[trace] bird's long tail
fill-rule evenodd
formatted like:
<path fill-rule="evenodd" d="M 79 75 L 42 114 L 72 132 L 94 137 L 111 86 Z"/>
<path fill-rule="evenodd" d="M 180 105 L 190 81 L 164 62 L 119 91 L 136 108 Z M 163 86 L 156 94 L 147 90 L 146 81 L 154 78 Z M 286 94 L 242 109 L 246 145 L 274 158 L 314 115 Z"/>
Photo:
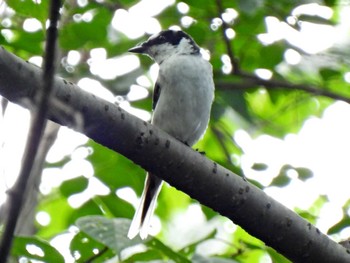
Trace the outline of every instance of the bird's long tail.
<path fill-rule="evenodd" d="M 150 224 L 150 220 L 154 212 L 155 207 L 157 198 L 159 194 L 163 181 L 157 177 L 151 174 L 147 174 L 145 182 L 144 190 L 143 191 L 138 209 L 137 209 L 130 226 L 128 233 L 128 238 L 132 239 L 138 234 L 140 234 L 141 239 L 146 239 L 148 235 L 148 232 Z"/>

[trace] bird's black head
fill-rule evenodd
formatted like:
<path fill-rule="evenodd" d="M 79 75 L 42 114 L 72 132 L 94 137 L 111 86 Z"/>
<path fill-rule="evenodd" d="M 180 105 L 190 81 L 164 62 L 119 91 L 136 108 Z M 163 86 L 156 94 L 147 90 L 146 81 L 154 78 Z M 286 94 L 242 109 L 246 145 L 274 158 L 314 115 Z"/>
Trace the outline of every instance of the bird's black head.
<path fill-rule="evenodd" d="M 145 42 L 135 47 L 130 49 L 129 52 L 138 53 L 142 53 L 147 54 L 153 58 L 158 63 L 166 58 L 171 56 L 175 54 L 199 54 L 200 50 L 198 46 L 194 41 L 189 35 L 182 31 L 170 30 L 164 30 L 157 34 L 152 36 Z"/>
<path fill-rule="evenodd" d="M 181 31 L 169 30 L 164 30 L 166 31 L 162 31 L 158 34 L 151 37 L 150 38 L 145 44 L 147 44 L 147 46 L 158 45 L 165 44 L 163 43 L 168 43 L 174 46 L 178 45 L 182 39 L 187 39 L 190 43 L 191 45 L 196 46 L 197 46 L 193 39 L 187 34 L 185 32 Z"/>

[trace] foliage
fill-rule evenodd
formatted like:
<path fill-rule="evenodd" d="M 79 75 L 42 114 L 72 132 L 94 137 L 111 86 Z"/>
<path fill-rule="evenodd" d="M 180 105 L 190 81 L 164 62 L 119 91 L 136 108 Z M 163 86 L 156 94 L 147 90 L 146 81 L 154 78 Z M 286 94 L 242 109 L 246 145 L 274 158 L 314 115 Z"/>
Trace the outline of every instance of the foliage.
<path fill-rule="evenodd" d="M 337 26 L 342 1 L 318 1 L 333 10 L 334 15 L 327 20 L 316 15 L 301 14 L 292 16 L 293 10 L 305 2 L 285 0 L 280 1 L 264 0 L 245 1 L 211 0 L 189 0 L 175 3 L 154 15 L 163 29 L 177 24 L 190 34 L 200 46 L 209 50 L 215 76 L 216 94 L 210 125 L 204 138 L 195 147 L 205 150 L 207 157 L 243 176 L 243 172 L 237 160 L 243 151 L 232 136 L 241 127 L 255 136 L 264 133 L 281 138 L 290 133 L 295 133 L 310 116 L 320 116 L 325 108 L 334 101 L 324 92 L 335 93 L 346 100 L 350 93 L 343 77 L 349 55 L 338 46 L 316 54 L 309 54 L 300 47 L 283 39 L 266 43 L 261 40 L 266 32 L 266 17 L 273 17 L 283 22 L 293 18 L 296 22 L 288 25 L 299 33 L 301 23 Z M 128 221 L 133 216 L 134 207 L 117 191 L 131 189 L 139 196 L 143 188 L 144 171 L 122 156 L 89 141 L 84 147 L 92 151 L 86 159 L 93 165 L 93 178 L 108 189 L 107 193 L 90 195 L 85 202 L 77 207 L 71 205 L 71 198 L 87 191 L 92 178 L 82 174 L 63 182 L 48 195 L 42 195 L 37 210 L 48 214 L 51 220 L 48 225 L 36 225 L 38 230 L 34 237 L 17 237 L 12 248 L 12 256 L 48 262 L 63 262 L 64 255 L 49 243 L 52 239 L 68 232 L 72 234 L 69 249 L 76 262 L 103 262 L 109 259 L 136 262 L 158 260 L 178 262 L 258 262 L 268 258 L 275 262 L 289 262 L 285 258 L 236 226 L 229 232 L 223 229 L 229 222 L 204 206 L 197 216 L 204 217 L 200 227 L 185 234 L 179 233 L 181 246 L 169 238 L 176 216 L 184 214 L 188 207 L 196 207 L 196 202 L 169 186 L 163 188 L 156 213 L 162 224 L 162 230 L 156 238 L 129 241 L 125 237 Z M 89 68 L 92 50 L 103 48 L 108 58 L 118 58 L 124 55 L 130 47 L 145 39 L 146 35 L 133 40 L 122 32 L 115 29 L 112 24 L 116 10 L 128 10 L 139 1 L 81 1 L 67 0 L 62 9 L 59 46 L 62 53 L 59 75 L 76 82 L 85 77 L 96 80 L 116 95 L 117 100 L 142 110 L 150 111 L 152 94 L 150 87 L 146 85 L 148 95 L 140 99 L 129 100 L 130 86 L 136 83 L 135 79 L 144 74 L 150 83 L 152 74 L 148 70 L 153 63 L 147 58 L 141 57 L 141 68 L 120 75 L 113 79 L 105 79 L 91 72 Z M 49 1 L 10 0 L 5 3 L 11 10 L 0 15 L 2 22 L 0 26 L 0 44 L 10 51 L 25 59 L 43 55 L 44 31 Z M 312 177 L 312 171 L 286 163 L 268 186 L 284 187 L 290 183 L 289 170 L 295 170 L 302 181 Z M 313 222 L 327 199 L 321 196 L 312 206 L 312 212 L 297 211 L 306 218 Z M 331 229 L 332 234 L 339 232 L 349 224 L 348 207 L 346 203 L 342 221 Z M 33 32 L 23 29 L 24 23 L 33 18 L 41 24 L 41 28 Z M 254 73 L 258 69 L 264 69 L 274 77 L 262 84 Z M 293 65 L 286 62 L 286 52 L 291 50 L 300 56 L 300 63 Z M 47 165 L 47 169 L 61 168 L 72 162 L 70 155 L 59 162 Z M 74 65 L 66 61 L 70 51 L 78 51 L 81 59 Z M 41 249 L 44 256 L 29 254 L 28 245 L 33 245 Z M 257 163 L 251 168 L 258 172 L 267 169 L 267 164 Z M 232 61 L 234 69 L 228 72 L 228 61 Z M 232 41 L 228 36 L 230 32 L 236 34 Z M 189 8 L 187 12 L 181 10 L 181 5 Z M 213 251 L 206 251 L 209 247 L 214 247 Z M 125 20 L 123 27 L 129 27 Z"/>
<path fill-rule="evenodd" d="M 62 255 L 53 247 L 46 241 L 36 237 L 17 237 L 14 241 L 12 252 L 12 255 L 17 256 L 24 256 L 32 260 L 40 260 L 46 262 L 54 262 L 63 263 L 64 259 Z M 36 252 L 39 250 L 41 252 Z M 31 249 L 35 248 L 35 250 Z"/>

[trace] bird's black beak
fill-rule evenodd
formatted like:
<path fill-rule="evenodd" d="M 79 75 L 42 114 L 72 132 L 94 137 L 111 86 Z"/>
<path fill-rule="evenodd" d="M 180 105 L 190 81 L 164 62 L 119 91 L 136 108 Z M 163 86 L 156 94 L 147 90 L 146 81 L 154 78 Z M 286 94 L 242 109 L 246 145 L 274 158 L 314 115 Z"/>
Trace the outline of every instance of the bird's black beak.
<path fill-rule="evenodd" d="M 139 53 L 141 54 L 146 53 L 147 48 L 142 44 L 141 45 L 134 47 L 128 50 L 130 52 L 135 53 Z"/>

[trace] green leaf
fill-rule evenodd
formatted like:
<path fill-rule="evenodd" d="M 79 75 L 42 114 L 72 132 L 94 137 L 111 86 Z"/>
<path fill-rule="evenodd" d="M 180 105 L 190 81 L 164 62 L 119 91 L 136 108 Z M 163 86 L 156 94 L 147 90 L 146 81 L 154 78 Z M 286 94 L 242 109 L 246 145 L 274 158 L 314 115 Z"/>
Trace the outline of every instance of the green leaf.
<path fill-rule="evenodd" d="M 8 6 L 15 10 L 15 11 L 17 15 L 21 15 L 26 17 L 30 17 L 38 19 L 42 24 L 45 24 L 45 22 L 48 16 L 49 6 L 49 0 L 36 1 L 30 0 L 7 0 L 6 2 Z"/>
<path fill-rule="evenodd" d="M 336 70 L 329 68 L 321 68 L 319 72 L 321 76 L 324 81 L 328 81 L 333 79 L 336 78 L 341 78 L 341 73 L 337 70 Z"/>
<path fill-rule="evenodd" d="M 260 50 L 259 55 L 256 59 L 257 67 L 260 68 L 264 68 L 272 70 L 274 70 L 276 66 L 277 65 L 283 61 L 283 55 L 285 51 L 284 46 L 283 47 L 280 43 L 276 44 L 265 46 L 262 45 Z"/>
<path fill-rule="evenodd" d="M 154 261 L 159 260 L 163 258 L 162 254 L 159 250 L 155 249 L 147 249 L 149 250 L 139 253 L 137 253 L 128 258 L 124 260 L 123 261 L 123 262 L 128 263 L 151 261 L 154 260 Z"/>
<path fill-rule="evenodd" d="M 182 253 L 191 254 L 196 251 L 197 246 L 205 241 L 210 240 L 208 239 L 213 239 L 216 235 L 217 234 L 217 230 L 215 229 L 207 235 L 194 242 L 183 248 L 181 250 Z"/>
<path fill-rule="evenodd" d="M 191 200 L 187 195 L 182 192 L 177 190 L 173 187 L 166 185 L 162 187 L 162 190 L 158 199 L 158 205 L 156 209 L 156 213 L 161 217 L 161 219 L 166 221 L 172 219 L 174 215 L 180 211 L 183 211 L 187 209 L 189 204 L 190 204 Z"/>
<path fill-rule="evenodd" d="M 20 31 L 12 30 L 14 34 L 14 39 L 9 43 L 12 49 L 23 50 L 28 52 L 32 55 L 42 55 L 43 51 L 43 42 L 45 38 L 43 31 L 31 32 Z"/>
<path fill-rule="evenodd" d="M 39 260 L 43 262 L 48 262 L 63 263 L 65 262 L 63 256 L 53 247 L 46 241 L 37 237 L 25 237 L 19 236 L 21 237 L 15 237 L 14 241 L 12 246 L 11 255 L 17 257 L 25 257 L 31 260 Z"/>
<path fill-rule="evenodd" d="M 94 200 L 104 211 L 108 210 L 109 211 L 111 216 L 116 217 L 121 217 L 132 218 L 135 212 L 134 208 L 131 204 L 120 198 L 114 193 L 104 196 L 95 197 Z"/>
<path fill-rule="evenodd" d="M 96 256 L 96 254 L 101 253 L 98 257 L 94 259 L 93 263 L 104 262 L 116 255 L 115 253 L 104 245 L 92 238 L 88 235 L 83 232 L 78 232 L 71 241 L 70 246 L 70 250 L 71 254 L 74 258 L 76 263 L 83 263 L 88 262 L 89 259 Z"/>
<path fill-rule="evenodd" d="M 291 180 L 285 173 L 280 173 L 278 176 L 273 179 L 270 185 L 273 186 L 283 187 L 289 184 Z"/>
<path fill-rule="evenodd" d="M 125 219 L 119 218 L 109 219 L 102 216 L 88 216 L 80 218 L 76 222 L 76 224 L 79 229 L 106 246 L 111 249 L 118 255 L 123 249 L 142 243 L 141 239 L 138 236 L 131 240 L 127 237 L 127 233 L 130 225 L 130 219 Z"/>
<path fill-rule="evenodd" d="M 252 236 L 243 229 L 240 227 L 238 227 L 235 232 L 233 236 L 232 235 L 232 240 L 233 244 L 237 247 L 237 250 L 244 250 L 244 247 L 246 247 L 250 249 L 261 249 L 265 247 L 263 242 L 256 238 Z"/>
<path fill-rule="evenodd" d="M 206 206 L 202 205 L 201 206 L 202 212 L 203 212 L 207 220 L 209 220 L 218 215 L 219 214 L 212 209 Z"/>
<path fill-rule="evenodd" d="M 152 100 L 149 95 L 149 97 L 147 98 L 146 98 L 139 100 L 130 102 L 131 106 L 136 107 L 134 108 L 142 109 L 148 111 L 152 108 Z"/>
<path fill-rule="evenodd" d="M 330 235 L 338 233 L 343 229 L 349 226 L 350 224 L 350 217 L 348 215 L 344 215 L 342 219 L 336 224 L 331 227 L 327 232 L 328 235 Z"/>
<path fill-rule="evenodd" d="M 289 184 L 291 180 L 291 178 L 288 174 L 289 171 L 292 170 L 296 171 L 298 174 L 298 178 L 303 181 L 305 181 L 313 176 L 313 172 L 309 169 L 304 167 L 294 167 L 288 164 L 284 165 L 283 165 L 277 177 L 274 178 L 271 184 L 272 185 L 281 187 L 285 186 Z"/>
<path fill-rule="evenodd" d="M 325 5 L 330 6 L 328 7 L 332 7 L 336 5 L 337 1 L 338 0 L 324 0 Z"/>
<path fill-rule="evenodd" d="M 120 3 L 120 5 L 125 7 L 132 6 L 138 3 L 140 1 L 138 0 L 118 0 L 118 3 Z"/>
<path fill-rule="evenodd" d="M 195 254 L 192 258 L 191 262 L 196 263 L 237 263 L 240 262 L 235 260 L 222 258 L 216 257 L 205 257 L 198 254 Z"/>
<path fill-rule="evenodd" d="M 268 169 L 268 165 L 264 163 L 254 163 L 252 167 L 252 169 L 256 170 L 257 171 L 264 171 Z"/>
<path fill-rule="evenodd" d="M 237 90 L 234 89 L 230 90 L 220 91 L 216 92 L 216 101 L 225 105 L 225 107 L 229 106 L 242 116 L 243 118 L 249 122 L 251 121 L 251 116 L 249 111 L 248 110 L 248 106 L 246 102 L 245 96 L 245 92 L 243 90 L 235 89 Z"/>
<path fill-rule="evenodd" d="M 294 168 L 298 173 L 298 178 L 303 181 L 307 181 L 305 180 L 309 179 L 313 177 L 313 171 L 307 168 L 303 167 L 296 167 L 298 168 Z"/>
<path fill-rule="evenodd" d="M 79 193 L 83 191 L 87 188 L 89 181 L 86 177 L 82 176 L 79 176 L 79 177 L 68 180 L 63 182 L 59 188 L 63 196 L 68 197 L 74 194 L 75 194 Z"/>
<path fill-rule="evenodd" d="M 296 212 L 305 219 L 309 221 L 310 223 L 315 224 L 317 223 L 317 219 L 319 218 L 319 213 L 320 215 L 321 210 L 326 203 L 329 202 L 329 201 L 327 197 L 328 196 L 320 195 L 313 203 L 310 207 L 305 210 L 303 210 L 295 209 Z"/>
<path fill-rule="evenodd" d="M 303 14 L 299 16 L 298 15 L 298 20 L 301 21 L 305 21 L 311 23 L 322 25 L 329 25 L 333 26 L 335 24 L 332 21 L 326 18 L 320 17 L 322 16 L 314 15 Z"/>
<path fill-rule="evenodd" d="M 288 263 L 292 262 L 274 250 L 273 248 L 267 247 L 266 249 L 270 256 L 272 260 L 272 262 L 284 263 Z"/>
<path fill-rule="evenodd" d="M 39 236 L 44 237 L 51 237 L 65 230 L 69 227 L 71 214 L 75 211 L 68 203 L 67 199 L 61 196 L 56 193 L 43 200 L 38 207 L 38 211 L 42 211 L 48 213 L 51 219 L 49 225 L 40 227 L 38 233 Z M 58 214 L 59 212 L 59 216 L 57 216 Z"/>
<path fill-rule="evenodd" d="M 215 7 L 215 3 L 204 0 L 187 0 L 183 2 L 185 2 L 190 5 L 190 7 L 195 9 L 199 9 L 203 11 L 207 10 L 204 7 L 210 8 L 214 8 Z"/>
<path fill-rule="evenodd" d="M 241 11 L 246 13 L 249 14 L 254 14 L 258 9 L 262 7 L 265 1 L 263 0 L 251 0 L 247 1 L 245 0 L 241 0 L 238 2 Z"/>
<path fill-rule="evenodd" d="M 94 199 L 90 199 L 77 209 L 76 209 L 70 214 L 69 221 L 70 224 L 74 224 L 75 221 L 84 216 L 93 215 L 102 215 L 104 212 L 102 208 L 99 204 L 99 203 L 95 201 L 96 196 Z"/>
<path fill-rule="evenodd" d="M 274 136 L 283 137 L 287 132 L 291 133 L 298 132 L 304 121 L 309 118 L 310 114 L 319 115 L 321 114 L 325 106 L 322 98 L 310 99 L 310 95 L 296 90 L 273 90 L 260 88 L 252 92 L 246 93 L 245 97 L 250 108 L 251 115 L 255 117 L 256 128 L 260 128 L 260 132 L 264 132 Z"/>
<path fill-rule="evenodd" d="M 176 252 L 169 247 L 167 246 L 159 240 L 155 238 L 154 238 L 145 243 L 150 247 L 156 249 L 157 249 L 162 252 L 162 254 L 166 256 L 173 261 L 179 263 L 188 263 L 191 261 L 187 259 L 187 258 L 180 254 L 181 253 Z"/>
<path fill-rule="evenodd" d="M 106 44 L 107 28 L 112 18 L 112 14 L 107 10 L 103 8 L 96 8 L 88 11 L 93 15 L 92 21 L 88 22 L 82 21 L 76 22 L 72 22 L 63 27 L 60 33 L 60 46 L 64 49 L 69 50 L 73 49 L 90 48 L 94 48 L 102 46 Z"/>
<path fill-rule="evenodd" d="M 127 158 L 90 140 L 88 145 L 93 148 L 93 152 L 88 158 L 88 160 L 91 161 L 95 171 L 95 176 L 100 179 L 103 183 L 109 187 L 113 193 L 117 189 L 128 186 L 133 188 L 137 193 L 141 194 L 143 187 L 144 180 L 146 172 Z"/>

